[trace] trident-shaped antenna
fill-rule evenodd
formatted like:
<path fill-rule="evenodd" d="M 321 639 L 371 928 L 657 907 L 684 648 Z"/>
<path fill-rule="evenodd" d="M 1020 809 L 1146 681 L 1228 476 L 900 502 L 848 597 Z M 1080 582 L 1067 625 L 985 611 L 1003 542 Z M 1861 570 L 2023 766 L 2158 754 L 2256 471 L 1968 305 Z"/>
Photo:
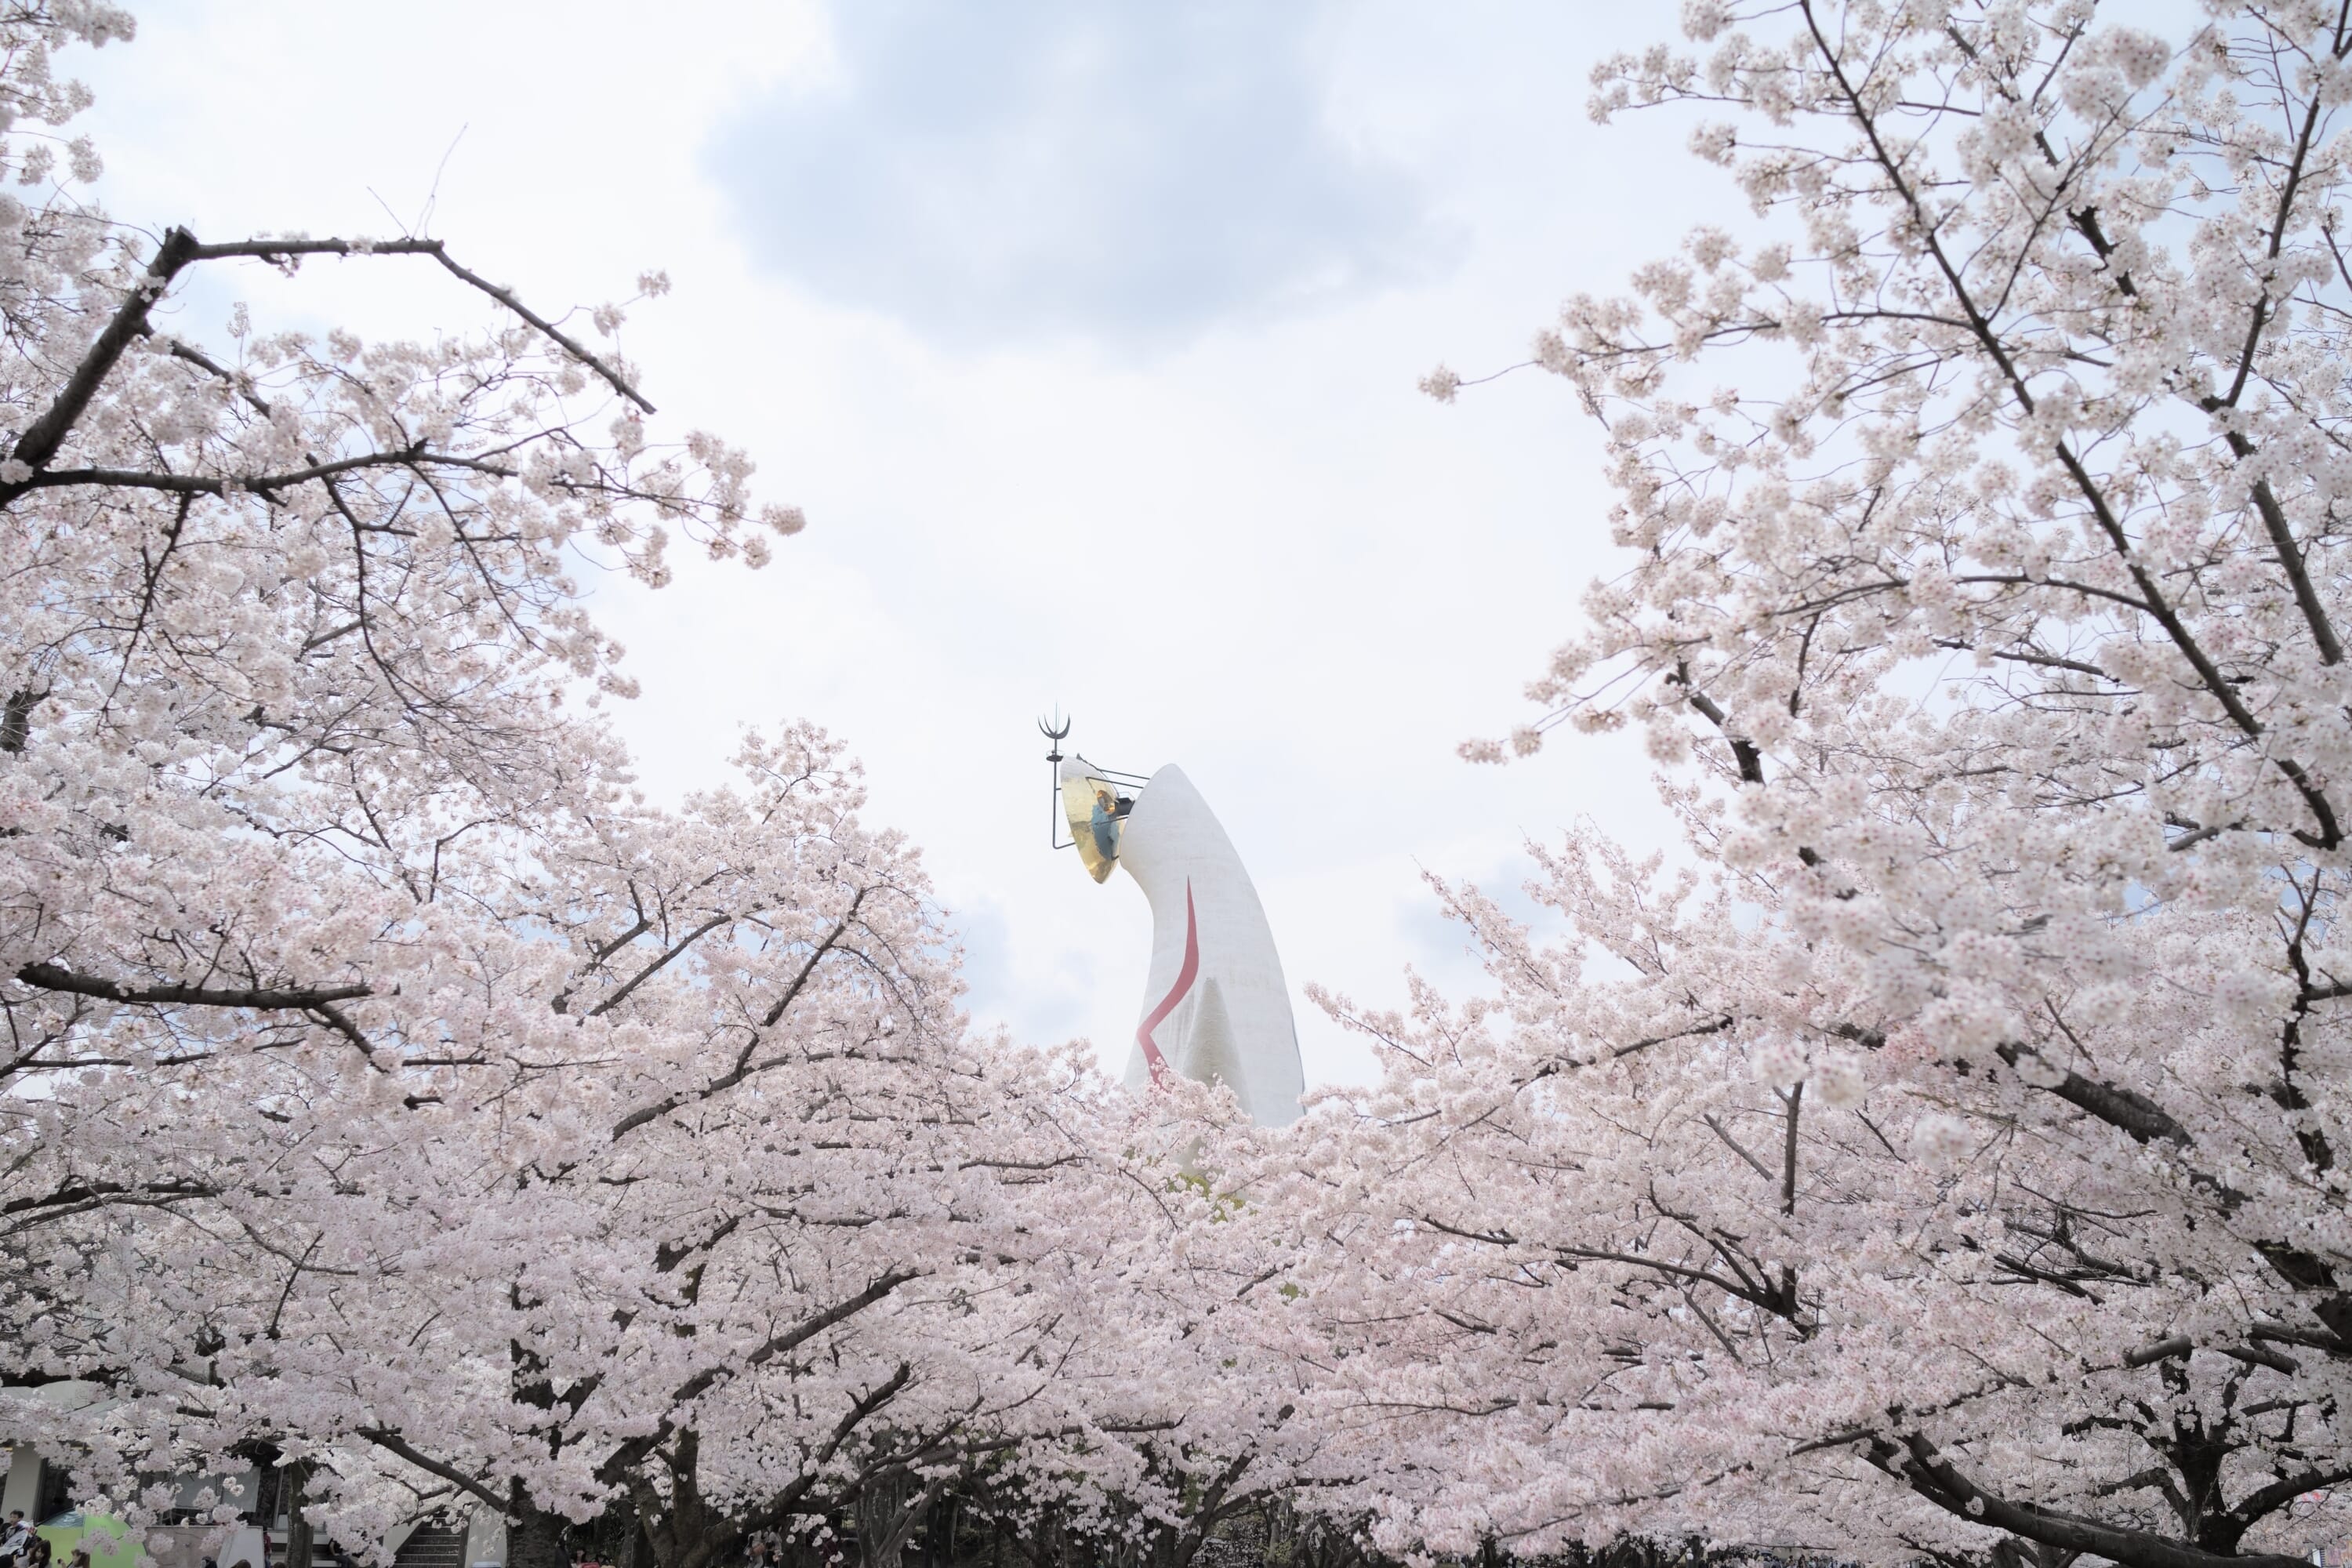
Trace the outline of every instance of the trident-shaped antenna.
<path fill-rule="evenodd" d="M 1075 719 L 1062 715 L 1056 702 L 1051 722 L 1042 717 L 1038 721 L 1038 729 L 1049 741 L 1048 763 L 1051 769 L 1049 786 L 1049 842 L 1055 850 L 1065 847 L 1061 840 L 1061 826 L 1063 819 L 1059 768 L 1063 758 L 1059 749 L 1060 742 L 1069 735 Z"/>

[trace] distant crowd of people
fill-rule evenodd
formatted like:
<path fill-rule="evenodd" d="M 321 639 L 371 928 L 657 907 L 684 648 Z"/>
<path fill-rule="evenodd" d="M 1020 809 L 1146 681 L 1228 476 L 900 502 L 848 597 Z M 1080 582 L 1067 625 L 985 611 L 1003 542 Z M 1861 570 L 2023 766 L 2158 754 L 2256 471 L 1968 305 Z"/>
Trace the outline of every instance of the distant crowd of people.
<path fill-rule="evenodd" d="M 48 1538 L 39 1532 L 20 1510 L 9 1511 L 5 1526 L 0 1526 L 0 1568 L 53 1568 L 56 1549 Z M 78 1543 L 67 1557 L 67 1568 L 90 1568 L 91 1557 L 89 1547 Z"/>
<path fill-rule="evenodd" d="M 746 1537 L 724 1568 L 776 1568 L 783 1557 L 781 1536 L 775 1531 L 754 1531 Z M 572 1568 L 616 1568 L 587 1556 L 582 1556 L 573 1560 Z"/>
<path fill-rule="evenodd" d="M 0 1568 L 58 1568 L 53 1543 L 35 1528 L 21 1510 L 10 1511 L 0 1530 Z M 746 1538 L 730 1568 L 774 1568 L 782 1560 L 782 1542 L 773 1531 L 760 1531 Z M 89 1547 L 77 1543 L 67 1556 L 60 1568 L 93 1568 Z M 338 1568 L 358 1568 L 352 1558 L 339 1549 L 332 1549 Z M 572 1568 L 614 1568 L 584 1556 L 575 1560 Z M 203 1560 L 202 1568 L 217 1568 L 214 1558 Z M 239 1560 L 231 1568 L 254 1568 L 253 1564 Z"/>

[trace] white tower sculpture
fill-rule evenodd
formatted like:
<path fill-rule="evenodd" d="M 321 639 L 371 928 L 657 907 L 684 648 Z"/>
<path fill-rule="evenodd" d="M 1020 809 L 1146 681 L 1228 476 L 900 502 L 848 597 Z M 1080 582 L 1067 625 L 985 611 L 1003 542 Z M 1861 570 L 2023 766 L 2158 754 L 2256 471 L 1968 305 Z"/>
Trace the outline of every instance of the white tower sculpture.
<path fill-rule="evenodd" d="M 1199 793 L 1179 767 L 1164 766 L 1130 795 L 1135 780 L 1057 753 L 1057 794 L 1082 862 L 1098 883 L 1122 866 L 1141 888 L 1153 911 L 1154 937 L 1143 1012 L 1129 1055 L 1125 1081 L 1137 1090 L 1168 1072 L 1230 1087 L 1255 1122 L 1280 1126 L 1299 1117 L 1303 1074 L 1288 994 L 1268 921 L 1239 856 Z"/>

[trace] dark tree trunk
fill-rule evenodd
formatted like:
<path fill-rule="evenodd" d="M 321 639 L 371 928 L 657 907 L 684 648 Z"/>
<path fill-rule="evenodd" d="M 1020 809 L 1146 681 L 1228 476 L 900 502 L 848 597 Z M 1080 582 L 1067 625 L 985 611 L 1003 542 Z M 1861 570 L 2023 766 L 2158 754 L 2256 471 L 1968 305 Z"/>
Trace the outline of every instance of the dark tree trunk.
<path fill-rule="evenodd" d="M 308 1465 L 300 1460 L 285 1466 L 284 1482 L 288 1521 L 286 1562 L 289 1568 L 311 1568 L 314 1560 L 313 1533 L 304 1511 L 304 1493 Z"/>
<path fill-rule="evenodd" d="M 910 1473 L 893 1470 L 872 1478 L 859 1491 L 855 1506 L 860 1568 L 899 1568 L 907 1539 L 929 1500 Z"/>
<path fill-rule="evenodd" d="M 569 1553 L 564 1542 L 565 1521 L 562 1517 L 543 1511 L 528 1502 L 519 1483 L 512 1488 L 507 1517 L 507 1568 L 570 1568 Z"/>

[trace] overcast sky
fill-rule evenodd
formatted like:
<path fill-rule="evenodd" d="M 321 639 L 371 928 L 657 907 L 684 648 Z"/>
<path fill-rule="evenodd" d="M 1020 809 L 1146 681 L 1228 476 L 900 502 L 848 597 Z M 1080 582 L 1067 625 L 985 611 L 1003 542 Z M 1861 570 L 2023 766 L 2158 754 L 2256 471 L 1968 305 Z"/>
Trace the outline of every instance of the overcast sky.
<path fill-rule="evenodd" d="M 1300 994 L 1308 980 L 1393 1005 L 1408 964 L 1466 990 L 1475 976 L 1420 881 L 1422 869 L 1512 889 L 1526 876 L 1521 843 L 1585 816 L 1643 846 L 1665 834 L 1635 745 L 1562 736 L 1535 762 L 1478 769 L 1453 749 L 1533 716 L 1519 690 L 1573 624 L 1581 586 L 1614 571 L 1592 437 L 1563 383 L 1525 372 L 1439 406 L 1414 385 L 1441 359 L 1469 375 L 1513 363 L 1569 292 L 1608 289 L 1729 199 L 1720 179 L 1682 153 L 1685 124 L 1656 117 L 1595 128 L 1583 111 L 1591 63 L 1670 28 L 1665 5 L 860 0 L 819 4 L 482 0 L 172 0 L 141 5 L 138 40 L 70 61 L 100 95 L 89 123 L 109 164 L 100 195 L 118 218 L 223 238 L 251 232 L 389 233 L 417 223 L 542 307 L 624 297 L 640 269 L 666 268 L 675 292 L 634 315 L 625 340 L 669 430 L 709 427 L 756 455 L 763 497 L 803 505 L 812 525 L 760 574 L 688 560 L 668 590 L 600 589 L 644 691 L 619 717 L 660 794 L 717 780 L 740 725 L 804 715 L 844 737 L 868 766 L 875 816 L 911 834 L 962 937 L 974 1018 L 1037 1042 L 1089 1037 L 1117 1070 L 1139 1014 L 1150 933 L 1143 897 L 1122 877 L 1101 888 L 1046 845 L 1048 772 L 1034 719 L 1058 702 L 1092 761 L 1140 773 L 1180 763 L 1223 819 L 1259 886 L 1294 989 L 1309 1083 L 1362 1078 L 1368 1059 Z M 260 322 L 415 331 L 472 310 L 440 280 L 384 262 L 306 269 L 295 296 L 245 276 Z"/>

